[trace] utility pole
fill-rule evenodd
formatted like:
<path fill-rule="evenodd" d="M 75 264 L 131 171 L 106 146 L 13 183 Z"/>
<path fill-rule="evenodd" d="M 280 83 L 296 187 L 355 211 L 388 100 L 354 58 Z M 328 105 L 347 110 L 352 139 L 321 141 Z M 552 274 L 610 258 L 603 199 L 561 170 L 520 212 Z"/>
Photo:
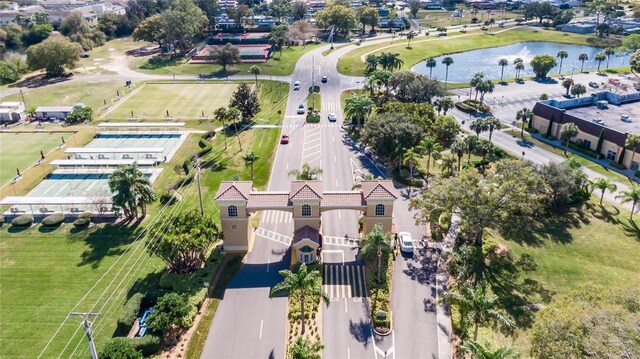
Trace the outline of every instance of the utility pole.
<path fill-rule="evenodd" d="M 202 198 L 201 185 L 201 179 L 200 181 L 201 173 L 201 162 L 200 158 L 196 156 L 196 170 L 198 189 L 199 200 L 201 216 L 202 215 L 204 216 L 203 202 Z"/>
<path fill-rule="evenodd" d="M 82 325 L 84 329 L 88 339 L 89 343 L 89 347 L 92 359 L 98 359 L 97 353 L 96 351 L 95 344 L 92 337 L 91 328 L 93 324 L 89 319 L 92 316 L 98 317 L 101 313 L 91 313 L 71 312 L 70 315 L 78 316 L 83 317 Z"/>
<path fill-rule="evenodd" d="M 20 93 L 22 100 L 23 104 L 25 107 L 25 111 L 27 110 L 27 106 L 24 95 L 22 89 L 20 89 Z"/>

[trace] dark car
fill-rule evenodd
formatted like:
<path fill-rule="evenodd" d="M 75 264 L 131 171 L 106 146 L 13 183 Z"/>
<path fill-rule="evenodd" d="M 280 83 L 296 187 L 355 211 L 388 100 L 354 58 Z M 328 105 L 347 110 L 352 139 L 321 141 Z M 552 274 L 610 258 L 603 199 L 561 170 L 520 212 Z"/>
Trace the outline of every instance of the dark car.
<path fill-rule="evenodd" d="M 82 58 L 89 58 L 90 56 L 90 54 L 86 53 L 84 53 L 79 56 Z"/>
<path fill-rule="evenodd" d="M 322 76 L 321 81 L 323 83 L 327 83 L 328 81 L 328 80 L 327 76 Z"/>
<path fill-rule="evenodd" d="M 288 144 L 289 142 L 289 136 L 285 134 L 284 133 L 281 137 L 280 143 L 283 144 Z"/>

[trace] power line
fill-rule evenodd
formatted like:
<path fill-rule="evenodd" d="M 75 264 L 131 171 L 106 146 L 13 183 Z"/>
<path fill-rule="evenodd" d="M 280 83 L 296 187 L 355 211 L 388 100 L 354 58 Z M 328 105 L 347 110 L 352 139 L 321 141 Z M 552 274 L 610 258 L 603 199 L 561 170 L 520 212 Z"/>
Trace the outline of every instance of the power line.
<path fill-rule="evenodd" d="M 92 359 L 98 359 L 98 356 L 96 350 L 94 341 L 92 335 L 91 329 L 93 323 L 88 319 L 93 316 L 97 318 L 101 313 L 90 313 L 92 312 L 85 313 L 75 312 L 71 312 L 70 315 L 83 317 L 82 326 L 84 328 L 88 341 L 90 351 Z"/>

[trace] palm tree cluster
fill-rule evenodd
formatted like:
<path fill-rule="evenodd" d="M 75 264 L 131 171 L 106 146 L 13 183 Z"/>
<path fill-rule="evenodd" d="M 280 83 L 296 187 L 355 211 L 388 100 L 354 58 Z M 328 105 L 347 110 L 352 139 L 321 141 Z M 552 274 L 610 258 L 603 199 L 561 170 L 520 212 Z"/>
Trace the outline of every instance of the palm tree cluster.
<path fill-rule="evenodd" d="M 524 138 L 524 129 L 526 125 L 529 129 L 531 126 L 531 122 L 534 116 L 533 112 L 527 108 L 522 108 L 524 109 L 519 110 L 516 115 L 516 120 L 522 122 L 521 133 L 521 138 Z"/>
<path fill-rule="evenodd" d="M 345 104 L 344 112 L 347 118 L 355 118 L 357 123 L 358 129 L 362 124 L 366 120 L 373 110 L 374 104 L 373 100 L 369 97 L 362 95 L 353 94 L 346 99 Z"/>
<path fill-rule="evenodd" d="M 139 169 L 137 163 L 131 165 L 119 166 L 109 177 L 108 183 L 112 194 L 114 207 L 122 209 L 127 218 L 134 218 L 138 216 L 138 208 L 141 208 L 143 217 L 146 217 L 146 206 L 156 200 L 156 195 L 152 188 L 149 179 Z"/>
<path fill-rule="evenodd" d="M 516 81 L 520 81 L 520 73 L 525 69 L 524 62 L 522 58 L 516 58 L 515 60 L 514 58 L 513 65 L 515 66 L 516 74 Z"/>
<path fill-rule="evenodd" d="M 390 53 L 382 52 L 378 55 L 370 54 L 366 56 L 365 60 L 366 66 L 366 70 L 367 74 L 371 73 L 379 68 L 384 70 L 391 71 L 399 70 L 404 64 L 403 60 L 400 57 L 400 53 Z"/>
<path fill-rule="evenodd" d="M 477 137 L 478 137 L 480 133 L 488 131 L 489 133 L 489 141 L 493 140 L 492 139 L 492 134 L 495 130 L 500 128 L 500 120 L 493 116 L 483 117 L 477 118 L 470 124 L 470 129 L 475 132 Z"/>
<path fill-rule="evenodd" d="M 297 180 L 303 180 L 307 181 L 314 180 L 318 179 L 318 176 L 322 174 L 322 169 L 318 167 L 312 167 L 306 162 L 302 164 L 301 169 L 294 169 L 287 173 L 291 176 L 295 176 Z"/>

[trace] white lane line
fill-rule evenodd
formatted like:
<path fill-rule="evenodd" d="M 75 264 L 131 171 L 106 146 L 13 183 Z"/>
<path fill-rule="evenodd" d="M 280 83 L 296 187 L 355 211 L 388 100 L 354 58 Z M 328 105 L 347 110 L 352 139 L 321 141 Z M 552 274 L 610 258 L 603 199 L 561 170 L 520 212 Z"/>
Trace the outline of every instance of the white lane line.
<path fill-rule="evenodd" d="M 338 179 L 336 179 L 336 187 L 338 187 Z"/>
<path fill-rule="evenodd" d="M 332 136 L 332 142 L 335 142 L 335 136 Z"/>
<path fill-rule="evenodd" d="M 392 348 L 391 348 L 393 351 L 393 358 L 395 359 L 396 355 L 395 357 L 395 335 L 393 329 L 392 331 Z"/>
<path fill-rule="evenodd" d="M 341 219 L 341 212 L 342 211 L 338 210 L 338 215 L 340 221 Z"/>
<path fill-rule="evenodd" d="M 347 347 L 347 359 L 350 359 L 350 349 L 351 348 Z"/>
<path fill-rule="evenodd" d="M 267 273 L 268 273 L 270 269 L 270 257 L 268 260 L 267 271 L 266 269 Z"/>
<path fill-rule="evenodd" d="M 261 320 L 260 329 L 259 339 L 263 338 L 262 337 L 263 327 L 263 320 Z"/>
<path fill-rule="evenodd" d="M 289 163 L 287 163 L 286 165 L 286 169 L 288 172 L 289 168 Z"/>
<path fill-rule="evenodd" d="M 337 158 L 335 154 L 334 157 L 334 162 L 337 162 Z"/>
<path fill-rule="evenodd" d="M 305 148 L 304 151 L 305 152 L 312 149 L 319 147 L 320 147 L 321 144 L 319 142 L 318 144 L 311 146 Z"/>
<path fill-rule="evenodd" d="M 345 296 L 344 300 L 345 306 L 345 313 L 348 313 L 347 304 L 347 299 Z"/>

